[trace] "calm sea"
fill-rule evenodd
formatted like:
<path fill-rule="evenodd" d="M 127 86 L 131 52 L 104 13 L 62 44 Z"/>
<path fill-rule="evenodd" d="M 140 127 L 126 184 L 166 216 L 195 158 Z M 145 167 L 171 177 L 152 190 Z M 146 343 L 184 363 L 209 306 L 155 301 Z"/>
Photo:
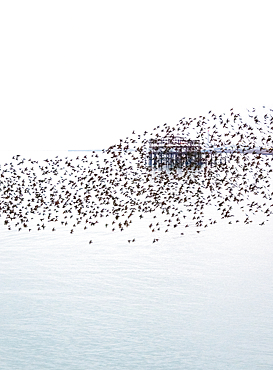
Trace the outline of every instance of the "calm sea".
<path fill-rule="evenodd" d="M 260 227 L 257 221 L 247 225 L 240 223 L 231 225 L 222 221 L 197 234 L 195 228 L 188 227 L 183 236 L 178 232 L 160 233 L 158 242 L 153 243 L 154 236 L 148 226 L 150 215 L 143 220 L 136 221 L 128 230 L 111 232 L 102 224 L 87 230 L 76 228 L 72 236 L 65 227 L 56 227 L 56 231 L 26 231 L 8 230 L 0 217 L 0 369 L 37 370 L 45 369 L 90 370 L 104 369 L 207 370 L 236 369 L 240 370 L 273 369 L 273 218 Z M 45 158 L 54 153 L 31 153 L 32 159 Z M 9 160 L 9 153 L 1 153 L 1 164 Z M 73 156 L 80 153 L 64 152 L 54 155 Z M 137 241 L 128 243 L 134 236 Z"/>

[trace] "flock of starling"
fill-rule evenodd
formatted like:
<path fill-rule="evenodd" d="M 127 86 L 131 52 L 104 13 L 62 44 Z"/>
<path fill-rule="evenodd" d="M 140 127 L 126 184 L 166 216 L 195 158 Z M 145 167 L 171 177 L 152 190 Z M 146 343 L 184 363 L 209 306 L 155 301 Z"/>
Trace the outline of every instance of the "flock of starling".
<path fill-rule="evenodd" d="M 149 133 L 138 134 L 133 131 L 131 136 L 124 139 L 102 151 L 90 152 L 81 158 L 57 157 L 40 161 L 24 158 L 20 155 L 13 156 L 11 162 L 0 166 L 0 215 L 5 225 L 10 229 L 16 227 L 18 231 L 49 228 L 55 231 L 57 225 L 63 225 L 71 233 L 80 225 L 86 230 L 102 222 L 109 230 L 121 232 L 130 226 L 135 218 L 144 219 L 148 212 L 150 216 L 147 226 L 153 233 L 153 242 L 159 241 L 158 231 L 168 232 L 175 228 L 180 228 L 182 236 L 186 227 L 195 227 L 197 232 L 222 219 L 227 219 L 229 223 L 243 222 L 249 224 L 257 212 L 262 213 L 266 221 L 272 213 L 273 197 L 271 177 L 272 169 L 273 110 L 264 108 L 261 114 L 252 108 L 244 116 L 231 109 L 228 113 L 217 116 L 210 111 L 207 116 L 200 116 L 196 118 L 182 118 L 176 126 L 171 127 L 166 124 L 156 127 Z M 198 140 L 202 148 L 207 148 L 202 152 L 203 164 L 163 166 L 148 166 L 149 141 L 176 136 Z M 243 220 L 237 219 L 239 209 L 243 215 Z M 217 217 L 210 217 L 216 212 L 210 213 L 212 208 L 217 211 Z M 134 242 L 137 238 L 136 234 L 127 242 Z M 220 160 L 224 155 L 225 161 Z"/>

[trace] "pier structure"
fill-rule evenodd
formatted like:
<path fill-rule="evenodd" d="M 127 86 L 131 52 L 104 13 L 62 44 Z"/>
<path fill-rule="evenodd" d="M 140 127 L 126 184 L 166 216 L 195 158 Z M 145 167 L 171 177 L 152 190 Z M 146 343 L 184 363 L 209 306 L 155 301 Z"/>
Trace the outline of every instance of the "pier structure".
<path fill-rule="evenodd" d="M 171 167 L 181 167 L 184 165 L 201 165 L 202 161 L 201 150 L 201 146 L 199 140 L 194 140 L 186 139 L 182 137 L 169 135 L 165 137 L 160 137 L 156 139 L 150 139 L 149 144 L 148 154 L 148 158 L 149 166 L 160 167 L 166 166 Z"/>
<path fill-rule="evenodd" d="M 202 149 L 202 164 L 213 166 L 214 165 L 222 165 L 227 163 L 227 151 L 223 150 L 224 149 L 207 148 L 206 149 Z"/>

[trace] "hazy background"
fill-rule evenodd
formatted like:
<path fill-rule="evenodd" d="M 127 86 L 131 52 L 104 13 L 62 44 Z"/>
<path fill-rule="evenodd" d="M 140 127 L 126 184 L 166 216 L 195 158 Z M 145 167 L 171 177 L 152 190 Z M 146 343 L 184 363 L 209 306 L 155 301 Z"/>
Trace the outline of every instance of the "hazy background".
<path fill-rule="evenodd" d="M 206 113 L 210 110 L 221 113 L 227 111 L 232 107 L 239 109 L 271 104 L 273 76 L 272 69 L 272 38 L 271 1 L 130 1 L 64 1 L 60 0 L 34 1 L 16 1 L 10 0 L 0 3 L 0 100 L 1 150 L 46 149 L 97 149 L 105 147 L 130 134 L 134 129 L 141 133 L 163 123 L 175 124 L 185 115 L 193 116 Z"/>

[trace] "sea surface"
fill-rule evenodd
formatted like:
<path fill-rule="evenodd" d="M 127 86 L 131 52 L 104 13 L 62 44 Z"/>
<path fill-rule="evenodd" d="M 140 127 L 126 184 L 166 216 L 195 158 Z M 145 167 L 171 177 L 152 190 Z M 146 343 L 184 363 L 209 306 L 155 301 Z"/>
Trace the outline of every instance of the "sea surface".
<path fill-rule="evenodd" d="M 136 220 L 128 230 L 113 232 L 100 223 L 88 231 L 77 227 L 72 236 L 66 228 L 56 227 L 55 233 L 48 229 L 43 231 L 8 229 L 0 216 L 0 370 L 31 370 L 51 369 L 82 370 L 117 369 L 194 370 L 240 370 L 273 369 L 273 217 L 269 218 L 262 227 L 258 221 L 250 224 L 239 223 L 230 225 L 224 219 L 198 233 L 194 227 L 185 228 L 184 235 L 174 231 L 160 234 L 159 241 L 154 244 L 152 232 L 147 225 L 152 215 L 148 215 L 142 220 Z M 53 156 L 53 152 L 25 153 L 35 159 Z M 11 153 L 1 152 L 1 164 L 8 160 Z M 54 155 L 74 156 L 80 154 L 70 152 L 54 153 Z M 137 241 L 128 243 L 134 236 Z"/>

